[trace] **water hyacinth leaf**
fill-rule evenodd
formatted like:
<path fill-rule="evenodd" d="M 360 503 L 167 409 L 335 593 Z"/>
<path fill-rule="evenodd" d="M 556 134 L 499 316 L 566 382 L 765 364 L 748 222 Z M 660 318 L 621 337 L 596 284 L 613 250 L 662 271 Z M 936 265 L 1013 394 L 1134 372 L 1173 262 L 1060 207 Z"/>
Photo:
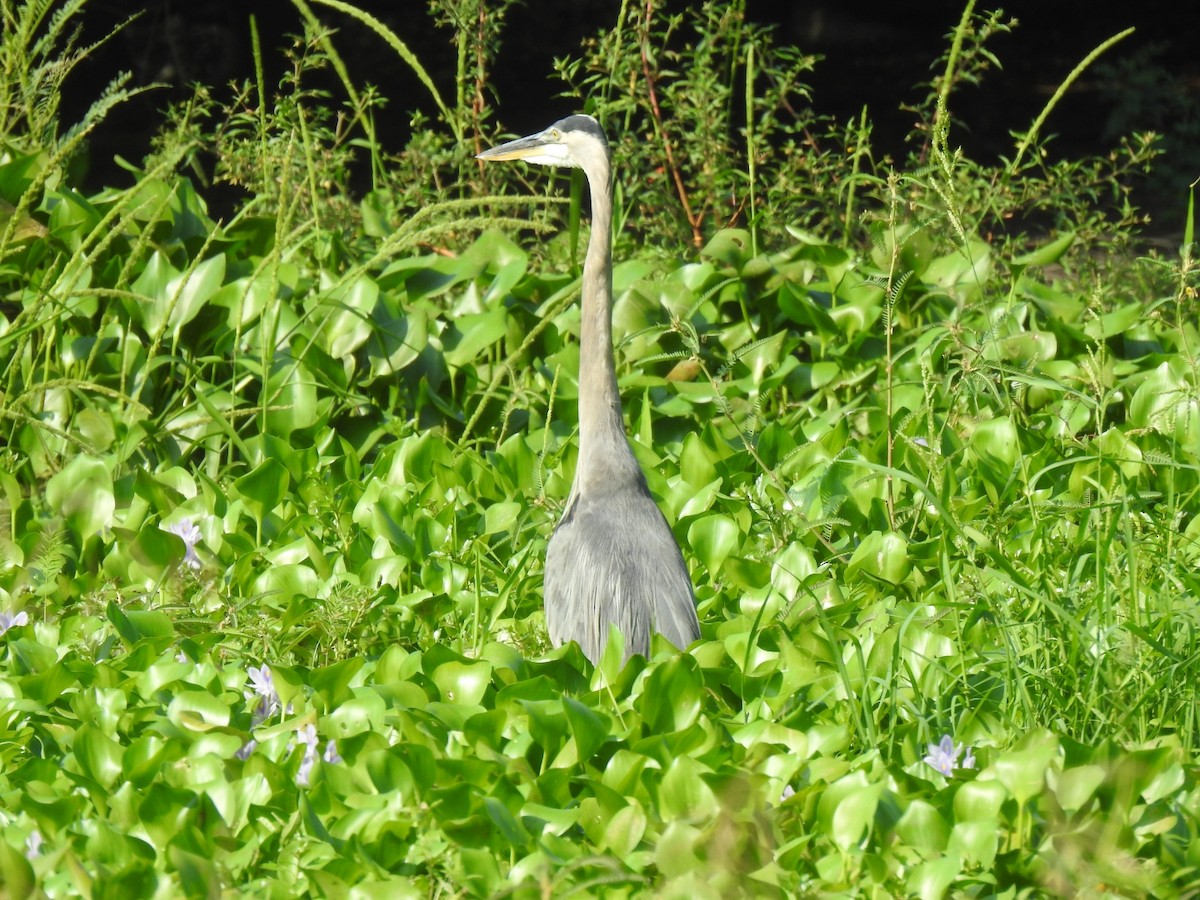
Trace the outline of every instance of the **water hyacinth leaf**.
<path fill-rule="evenodd" d="M 953 804 L 955 819 L 960 822 L 966 821 L 975 822 L 993 823 L 998 820 L 1001 806 L 1009 795 L 1002 783 L 992 780 L 975 780 L 963 784 L 956 790 Z"/>
<path fill-rule="evenodd" d="M 1057 758 L 1060 750 L 1058 739 L 1050 732 L 1032 732 L 1024 737 L 1016 749 L 1000 752 L 989 768 L 1020 806 L 1040 793 L 1045 787 L 1047 774 L 1053 761 Z"/>
<path fill-rule="evenodd" d="M 360 275 L 348 284 L 344 284 L 332 290 L 325 303 L 332 307 L 333 311 L 321 333 L 321 345 L 332 358 L 339 359 L 352 353 L 365 343 L 372 333 L 372 316 L 380 294 L 378 283 L 366 275 Z M 322 282 L 330 280 L 330 274 L 322 271 Z"/>
<path fill-rule="evenodd" d="M 235 480 L 233 484 L 236 494 L 244 500 L 260 520 L 277 508 L 287 492 L 290 482 L 290 475 L 284 465 L 269 457 L 248 473 Z"/>
<path fill-rule="evenodd" d="M 894 827 L 896 835 L 910 846 L 940 852 L 946 848 L 950 828 L 938 810 L 928 802 L 917 799 L 910 803 Z"/>
<path fill-rule="evenodd" d="M 66 519 L 73 532 L 85 541 L 110 525 L 116 506 L 112 478 L 108 465 L 100 459 L 81 454 L 72 458 L 62 470 L 50 478 L 46 486 L 46 499 L 52 509 Z"/>
<path fill-rule="evenodd" d="M 176 534 L 165 531 L 159 524 L 148 522 L 142 526 L 129 546 L 130 555 L 146 570 L 160 576 L 165 571 L 176 566 L 183 561 L 187 548 L 183 540 Z"/>
<path fill-rule="evenodd" d="M 266 420 L 268 433 L 286 438 L 297 430 L 310 428 L 320 420 L 322 404 L 318 403 L 316 381 L 308 366 L 299 361 L 281 360 L 273 368 L 266 386 Z"/>
<path fill-rule="evenodd" d="M 639 803 L 635 799 L 610 818 L 605 826 L 600 846 L 609 849 L 617 858 L 625 859 L 634 851 L 641 842 L 647 827 L 647 816 Z"/>
<path fill-rule="evenodd" d="M 867 535 L 856 549 L 846 569 L 846 575 L 848 579 L 857 574 L 864 574 L 895 585 L 902 583 L 908 575 L 911 565 L 907 549 L 908 545 L 906 539 L 896 532 L 883 532 L 875 531 Z"/>
<path fill-rule="evenodd" d="M 608 717 L 587 706 L 574 698 L 564 696 L 562 701 L 565 714 L 577 746 L 579 760 L 588 760 L 609 737 L 611 723 Z"/>
<path fill-rule="evenodd" d="M 844 852 L 857 845 L 872 826 L 884 787 L 882 783 L 865 784 L 861 789 L 848 792 L 837 804 L 829 821 L 829 836 L 836 846 Z"/>
<path fill-rule="evenodd" d="M 654 859 L 659 872 L 666 878 L 680 877 L 701 870 L 702 866 L 695 850 L 700 838 L 699 830 L 681 820 L 674 820 L 669 822 L 656 843 Z"/>
<path fill-rule="evenodd" d="M 352 699 L 351 682 L 360 671 L 365 661 L 360 656 L 343 660 L 328 666 L 312 670 L 308 676 L 307 682 L 330 710 L 336 708 Z"/>
<path fill-rule="evenodd" d="M 501 801 L 494 797 L 487 797 L 484 802 L 485 808 L 489 817 L 497 826 L 509 844 L 518 848 L 527 846 L 531 839 L 529 833 Z"/>
<path fill-rule="evenodd" d="M 727 557 L 737 549 L 741 534 L 736 523 L 728 517 L 718 514 L 708 514 L 694 521 L 688 529 L 688 541 L 693 553 L 697 556 L 710 572 L 719 572 L 722 564 Z"/>
<path fill-rule="evenodd" d="M 993 865 L 999 846 L 999 842 L 1002 829 L 999 819 L 993 818 L 974 821 L 961 821 L 956 823 L 951 831 L 947 849 L 949 853 L 959 853 L 967 864 L 989 868 Z"/>
<path fill-rule="evenodd" d="M 225 256 L 217 255 L 201 262 L 191 270 L 173 278 L 165 285 L 165 295 L 172 304 L 167 326 L 176 335 L 183 326 L 192 321 L 220 287 L 225 275 Z"/>
<path fill-rule="evenodd" d="M 16 898 L 30 898 L 38 895 L 38 881 L 28 859 L 6 841 L 0 840 L 0 883 L 5 889 L 8 896 Z"/>
<path fill-rule="evenodd" d="M 443 337 L 444 345 L 444 358 L 451 367 L 459 368 L 475 360 L 483 350 L 501 340 L 507 332 L 507 311 L 502 305 L 485 312 L 460 316 L 454 320 L 448 334 Z"/>
<path fill-rule="evenodd" d="M 1049 782 L 1059 804 L 1066 812 L 1073 813 L 1080 809 L 1091 799 L 1106 777 L 1106 770 L 1101 765 L 1084 765 L 1065 769 L 1060 772 L 1050 771 Z"/>
<path fill-rule="evenodd" d="M 936 859 L 928 860 L 916 866 L 909 875 L 906 881 L 907 890 L 924 900 L 938 900 L 944 896 L 961 871 L 961 863 L 957 858 L 947 855 Z"/>
<path fill-rule="evenodd" d="M 370 691 L 343 703 L 329 715 L 322 727 L 338 740 L 351 737 L 365 732 L 382 731 L 387 707 L 383 700 L 376 692 Z"/>
<path fill-rule="evenodd" d="M 231 718 L 231 712 L 228 701 L 204 691 L 195 689 L 181 691 L 173 696 L 167 708 L 167 719 L 189 731 L 195 732 L 228 726 Z"/>
<path fill-rule="evenodd" d="M 647 679 L 641 702 L 641 709 L 644 728 L 651 732 L 669 732 L 680 731 L 693 725 L 699 715 L 701 706 L 702 681 L 695 658 L 684 654 L 667 660 L 652 668 Z"/>
<path fill-rule="evenodd" d="M 436 668 L 430 676 L 439 689 L 443 702 L 471 706 L 478 705 L 483 698 L 490 683 L 492 668 L 488 662 L 482 660 L 472 663 L 464 663 L 455 661 L 443 663 Z"/>
<path fill-rule="evenodd" d="M 174 844 L 168 848 L 168 858 L 179 874 L 182 891 L 188 897 L 211 897 L 219 895 L 222 883 L 221 875 L 213 861 L 201 855 L 187 851 Z"/>
<path fill-rule="evenodd" d="M 977 424 L 971 435 L 970 442 L 972 448 L 982 459 L 994 464 L 998 475 L 1006 480 L 1020 453 L 1020 447 L 1016 426 L 1009 416 L 999 416 Z"/>
<path fill-rule="evenodd" d="M 713 791 L 703 779 L 705 768 L 688 756 L 677 756 L 671 762 L 663 776 L 658 789 L 659 806 L 667 817 L 693 821 L 709 820 L 718 813 L 720 806 Z"/>
<path fill-rule="evenodd" d="M 81 773 L 107 789 L 113 785 L 122 772 L 124 749 L 119 743 L 92 726 L 84 724 L 76 731 L 72 744 L 72 749 Z"/>

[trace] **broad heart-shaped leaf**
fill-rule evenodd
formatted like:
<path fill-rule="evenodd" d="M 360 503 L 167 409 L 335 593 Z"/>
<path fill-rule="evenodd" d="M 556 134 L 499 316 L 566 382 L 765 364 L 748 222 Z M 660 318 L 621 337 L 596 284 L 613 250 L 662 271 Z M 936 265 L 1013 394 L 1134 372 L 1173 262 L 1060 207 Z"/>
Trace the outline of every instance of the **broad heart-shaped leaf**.
<path fill-rule="evenodd" d="M 152 252 L 145 265 L 131 286 L 131 291 L 139 297 L 130 305 L 135 321 L 140 321 L 147 334 L 152 335 L 160 334 L 164 328 L 169 313 L 167 287 L 171 280 L 179 276 L 179 271 L 173 267 L 165 254 L 159 249 Z"/>
<path fill-rule="evenodd" d="M 199 263 L 189 272 L 185 272 L 169 280 L 165 286 L 165 295 L 171 305 L 167 326 L 177 335 L 180 328 L 192 320 L 220 287 L 225 275 L 225 256 L 217 255 Z"/>
<path fill-rule="evenodd" d="M 955 793 L 953 804 L 955 819 L 960 822 L 964 821 L 990 823 L 997 822 L 1002 804 L 1009 796 L 1003 784 L 996 780 L 977 780 L 966 782 L 959 786 Z"/>
<path fill-rule="evenodd" d="M 700 714 L 703 684 L 697 661 L 689 654 L 681 654 L 653 667 L 646 679 L 641 700 L 641 709 L 644 729 L 650 734 L 677 731 L 690 727 Z"/>
<path fill-rule="evenodd" d="M 1009 416 L 999 416 L 989 420 L 978 423 L 970 436 L 971 447 L 984 459 L 994 463 L 1006 478 L 1019 456 L 1020 450 L 1017 428 Z"/>
<path fill-rule="evenodd" d="M 562 701 L 567 720 L 576 743 L 578 757 L 582 762 L 590 759 L 597 749 L 610 737 L 611 723 L 608 717 L 572 697 L 564 696 Z"/>
<path fill-rule="evenodd" d="M 289 473 L 283 465 L 272 458 L 268 458 L 251 471 L 235 480 L 233 487 L 260 521 L 269 513 L 274 511 L 286 494 L 290 483 Z"/>
<path fill-rule="evenodd" d="M 507 329 L 507 309 L 501 305 L 482 313 L 464 315 L 455 319 L 450 330 L 443 338 L 445 348 L 444 357 L 448 365 L 457 368 L 475 360 L 483 350 L 505 337 Z"/>
<path fill-rule="evenodd" d="M 741 536 L 737 524 L 729 517 L 714 513 L 700 517 L 692 523 L 688 530 L 688 541 L 693 551 L 710 572 L 716 575 L 727 557 L 736 550 Z"/>
<path fill-rule="evenodd" d="M 1130 422 L 1138 428 L 1150 428 L 1178 442 L 1194 457 L 1200 457 L 1200 400 L 1186 377 L 1186 365 L 1181 358 L 1175 357 L 1160 365 L 1145 377 L 1135 392 L 1130 405 Z"/>
<path fill-rule="evenodd" d="M 908 575 L 911 565 L 907 550 L 907 542 L 903 536 L 895 532 L 882 532 L 876 531 L 867 535 L 856 549 L 846 569 L 846 578 L 859 573 L 866 574 L 892 584 L 900 584 Z"/>
<path fill-rule="evenodd" d="M 989 767 L 1020 806 L 1044 790 L 1048 771 L 1060 752 L 1060 745 L 1057 737 L 1047 730 L 1031 732 L 1023 738 L 1015 749 L 1001 752 Z"/>
<path fill-rule="evenodd" d="M 372 318 L 380 293 L 378 284 L 367 275 L 360 275 L 348 284 L 342 284 L 332 289 L 325 304 L 332 308 L 321 331 L 321 344 L 329 355 L 337 359 L 352 353 L 365 343 L 372 333 Z M 328 281 L 332 277 L 326 272 L 322 272 L 322 281 Z"/>
<path fill-rule="evenodd" d="M 693 821 L 710 819 L 716 815 L 720 806 L 713 791 L 701 776 L 708 770 L 699 763 L 684 754 L 673 759 L 663 776 L 658 788 L 659 806 L 665 818 L 676 818 Z"/>
<path fill-rule="evenodd" d="M 490 683 L 492 668 L 490 663 L 481 660 L 474 662 L 449 661 L 438 665 L 430 676 L 439 689 L 443 702 L 471 706 L 479 705 Z"/>
<path fill-rule="evenodd" d="M 185 556 L 186 546 L 183 540 L 176 534 L 167 532 L 156 522 L 148 522 L 143 525 L 129 546 L 130 555 L 146 570 L 159 577 L 167 570 L 179 564 Z"/>
<path fill-rule="evenodd" d="M 289 359 L 280 359 L 273 367 L 267 382 L 265 395 L 267 429 L 269 433 L 286 438 L 294 431 L 311 427 L 321 419 L 323 404 L 319 403 L 315 379 L 311 371 L 304 363 Z"/>
<path fill-rule="evenodd" d="M 365 659 L 356 656 L 310 672 L 308 678 L 308 684 L 317 693 L 328 709 L 333 709 L 350 700 L 353 695 L 349 683 L 362 668 Z"/>
<path fill-rule="evenodd" d="M 609 849 L 617 858 L 624 859 L 637 848 L 645 833 L 648 822 L 647 815 L 636 799 L 631 799 L 630 803 L 615 814 L 608 822 L 604 830 L 602 847 Z"/>
<path fill-rule="evenodd" d="M 870 783 L 864 770 L 856 770 L 830 785 L 822 796 L 818 804 L 818 818 L 824 831 L 837 847 L 844 851 L 858 844 L 873 824 L 876 810 L 885 785 L 881 782 Z"/>
<path fill-rule="evenodd" d="M 322 724 L 322 729 L 332 737 L 340 740 L 366 732 L 383 730 L 387 707 L 381 696 L 373 690 L 363 690 L 362 693 L 344 702 L 334 710 Z"/>
<path fill-rule="evenodd" d="M 50 479 L 46 486 L 46 499 L 52 509 L 63 516 L 73 531 L 85 542 L 110 524 L 116 507 L 112 477 L 108 466 L 103 460 L 83 454 L 76 456 L 59 472 Z"/>
<path fill-rule="evenodd" d="M 105 788 L 111 787 L 122 772 L 124 748 L 119 743 L 92 726 L 84 724 L 75 732 L 72 747 L 76 762 L 81 772 Z"/>

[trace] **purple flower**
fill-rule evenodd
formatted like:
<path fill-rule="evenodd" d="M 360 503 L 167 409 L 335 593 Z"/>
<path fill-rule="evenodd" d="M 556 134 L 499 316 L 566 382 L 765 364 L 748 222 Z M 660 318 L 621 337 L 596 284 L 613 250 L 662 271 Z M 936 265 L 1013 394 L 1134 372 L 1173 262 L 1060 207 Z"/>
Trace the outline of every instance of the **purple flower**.
<path fill-rule="evenodd" d="M 179 522 L 166 526 L 165 530 L 179 537 L 185 543 L 185 556 L 183 560 L 183 564 L 194 570 L 200 570 L 201 562 L 195 551 L 195 547 L 201 538 L 200 529 L 189 519 L 184 519 Z"/>
<path fill-rule="evenodd" d="M 326 744 L 325 750 L 322 757 L 326 763 L 334 764 L 343 762 L 343 758 L 338 753 L 335 740 L 329 739 Z"/>
<path fill-rule="evenodd" d="M 20 611 L 14 614 L 6 612 L 0 612 L 0 636 L 13 627 L 28 625 L 28 614 L 24 611 Z"/>
<path fill-rule="evenodd" d="M 319 741 L 317 737 L 315 725 L 309 723 L 297 731 L 298 739 L 304 746 L 304 755 L 301 761 L 296 777 L 296 784 L 300 787 L 309 787 L 311 774 L 318 755 L 317 749 Z"/>
<path fill-rule="evenodd" d="M 963 753 L 964 747 L 961 743 L 956 744 L 949 734 L 943 736 L 939 744 L 928 744 L 929 753 L 924 757 L 924 761 L 943 775 L 949 777 L 959 766 L 958 758 Z M 960 768 L 973 769 L 976 763 L 972 748 L 968 748 Z"/>
<path fill-rule="evenodd" d="M 241 761 L 246 761 L 257 746 L 257 741 L 253 739 L 249 739 L 235 754 L 235 757 Z"/>
<path fill-rule="evenodd" d="M 28 860 L 32 860 L 40 856 L 42 852 L 43 839 L 39 830 L 35 828 L 29 834 L 25 842 L 25 855 Z"/>
<path fill-rule="evenodd" d="M 253 720 L 255 727 L 279 711 L 281 706 L 280 699 L 274 687 L 270 670 L 268 666 L 264 664 L 261 668 L 249 667 L 248 674 L 253 690 L 244 691 L 244 695 L 247 700 L 251 700 L 258 696 L 258 702 L 253 712 Z"/>

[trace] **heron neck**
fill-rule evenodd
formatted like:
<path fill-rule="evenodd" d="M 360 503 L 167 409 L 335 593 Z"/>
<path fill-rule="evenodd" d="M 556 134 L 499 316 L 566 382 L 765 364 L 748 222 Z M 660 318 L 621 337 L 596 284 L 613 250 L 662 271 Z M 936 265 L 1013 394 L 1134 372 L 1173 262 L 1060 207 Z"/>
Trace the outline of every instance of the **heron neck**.
<path fill-rule="evenodd" d="M 581 317 L 579 392 L 580 456 L 575 486 L 585 488 L 591 479 L 602 482 L 625 473 L 640 472 L 625 436 L 620 397 L 618 392 L 612 344 L 612 300 L 611 267 L 612 215 L 608 165 L 594 166 L 586 172 L 592 199 L 592 225 L 583 271 Z"/>

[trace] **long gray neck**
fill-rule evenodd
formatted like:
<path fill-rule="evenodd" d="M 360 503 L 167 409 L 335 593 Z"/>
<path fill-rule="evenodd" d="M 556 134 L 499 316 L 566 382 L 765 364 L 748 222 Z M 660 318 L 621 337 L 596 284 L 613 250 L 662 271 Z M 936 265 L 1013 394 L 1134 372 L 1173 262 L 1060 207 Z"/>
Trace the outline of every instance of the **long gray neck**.
<path fill-rule="evenodd" d="M 589 485 L 610 486 L 613 479 L 641 479 L 642 475 L 626 439 L 616 378 L 612 344 L 611 236 L 612 216 L 608 162 L 604 160 L 586 168 L 592 202 L 592 225 L 583 272 L 582 295 L 579 394 L 580 455 L 574 488 L 586 493 Z"/>

